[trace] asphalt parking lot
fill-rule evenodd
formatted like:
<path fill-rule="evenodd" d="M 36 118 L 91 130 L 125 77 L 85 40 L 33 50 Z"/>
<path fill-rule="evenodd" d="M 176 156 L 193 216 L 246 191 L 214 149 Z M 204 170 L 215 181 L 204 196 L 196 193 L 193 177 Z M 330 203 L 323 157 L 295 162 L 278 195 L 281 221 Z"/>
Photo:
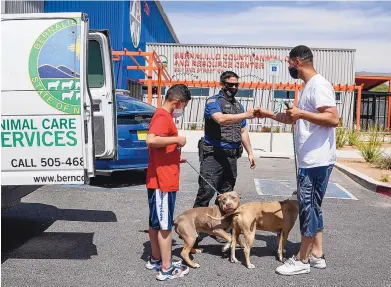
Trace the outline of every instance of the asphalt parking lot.
<path fill-rule="evenodd" d="M 276 234 L 258 231 L 251 253 L 251 259 L 256 268 L 248 269 L 241 263 L 236 264 L 230 263 L 228 255 L 221 252 L 222 245 L 207 237 L 199 244 L 204 252 L 193 257 L 201 266 L 200 270 L 191 269 L 189 275 L 184 278 L 163 283 L 155 279 L 156 272 L 145 269 L 145 261 L 150 252 L 146 230 L 148 226 L 148 210 L 144 178 L 144 173 L 138 172 L 120 174 L 108 180 L 100 178 L 90 186 L 45 186 L 24 198 L 21 204 L 2 213 L 2 267 L 1 274 L 2 286 L 18 287 L 29 286 L 220 286 L 391 286 L 390 260 L 391 256 L 391 197 L 377 194 L 363 188 L 335 169 L 329 181 L 346 190 L 357 199 L 325 198 L 323 205 L 325 223 L 324 242 L 328 267 L 324 270 L 312 269 L 310 274 L 285 277 L 275 274 L 275 268 L 281 264 L 275 259 L 276 247 Z M 257 168 L 250 171 L 246 157 L 239 160 L 237 188 L 242 194 L 242 203 L 252 201 L 269 201 L 286 198 L 282 196 L 262 195 L 256 187 L 254 179 L 294 181 L 294 164 L 292 160 L 280 159 L 257 159 Z M 183 164 L 181 171 L 181 190 L 177 198 L 176 215 L 193 206 L 198 186 L 197 175 L 187 164 Z M 285 247 L 287 256 L 297 253 L 300 237 L 297 221 Z M 173 256 L 178 257 L 182 247 L 182 241 L 174 233 Z M 192 164 L 198 167 L 197 153 L 185 154 Z M 243 250 L 237 249 L 237 257 L 240 262 L 244 261 Z"/>

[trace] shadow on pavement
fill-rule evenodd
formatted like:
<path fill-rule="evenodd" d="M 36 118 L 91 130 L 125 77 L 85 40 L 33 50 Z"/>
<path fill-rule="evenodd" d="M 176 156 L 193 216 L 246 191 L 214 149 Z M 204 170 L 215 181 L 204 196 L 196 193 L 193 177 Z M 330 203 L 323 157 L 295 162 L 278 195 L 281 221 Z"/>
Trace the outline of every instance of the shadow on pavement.
<path fill-rule="evenodd" d="M 251 249 L 251 256 L 256 256 L 260 257 L 273 256 L 277 260 L 277 236 L 273 235 L 267 235 L 255 234 L 255 240 L 261 240 L 265 242 L 267 246 L 261 247 L 253 246 Z M 211 243 L 213 244 L 199 242 L 198 248 L 202 249 L 202 253 L 206 253 L 212 255 L 218 256 L 222 258 L 230 258 L 230 251 L 226 252 L 222 252 L 222 248 L 225 244 L 219 244 Z M 297 253 L 300 246 L 300 242 L 296 243 L 287 240 L 284 247 L 284 258 L 288 258 Z M 141 258 L 142 260 L 147 261 L 147 257 L 151 255 L 150 241 L 146 241 L 143 245 L 144 245 L 144 249 Z M 176 248 L 175 247 L 179 245 L 175 239 L 173 239 L 172 248 L 172 255 L 181 258 L 180 254 L 182 250 L 183 246 Z M 236 252 L 236 256 L 239 261 L 245 266 L 245 259 L 243 249 L 237 248 Z M 194 260 L 194 254 L 190 254 L 191 260 Z M 147 233 L 147 231 L 139 231 L 142 232 Z"/>
<path fill-rule="evenodd" d="M 107 188 L 117 188 L 133 186 L 144 185 L 146 184 L 146 172 L 142 170 L 133 170 L 131 171 L 121 171 L 115 172 L 110 176 L 97 176 L 91 179 L 90 184 L 92 186 Z"/>
<path fill-rule="evenodd" d="M 145 242 L 144 241 L 143 246 L 144 246 L 143 253 L 140 258 L 146 262 L 147 262 L 148 257 L 151 256 L 151 249 L 149 240 Z M 174 247 L 177 246 L 178 246 L 178 244 L 174 238 L 172 241 L 172 255 L 174 255 L 180 258 L 180 252 L 182 249 L 181 247 L 179 252 L 175 252 L 174 254 Z M 148 233 L 147 231 L 146 233 Z M 177 248 L 176 250 L 178 250 Z"/>
<path fill-rule="evenodd" d="M 277 236 L 275 235 L 270 235 L 256 234 L 255 236 L 255 240 L 260 240 L 265 242 L 266 243 L 266 247 L 262 247 L 259 249 L 265 248 L 273 253 L 268 255 L 269 256 L 275 256 L 277 260 L 277 253 L 278 247 Z M 289 258 L 293 255 L 296 255 L 300 247 L 300 242 L 292 242 L 288 239 L 285 243 L 284 247 L 282 248 L 285 250 L 283 254 L 284 258 Z M 261 251 L 258 255 L 257 250 L 256 248 L 253 253 L 253 250 L 251 253 L 260 257 L 264 256 L 268 256 L 267 255 L 263 255 Z"/>
<path fill-rule="evenodd" d="M 64 232 L 45 232 L 56 220 L 71 221 L 98 222 L 117 222 L 116 214 L 111 211 L 67 209 L 59 209 L 54 206 L 36 203 L 21 203 L 8 211 L 3 211 L 1 217 L 1 262 L 4 263 L 8 258 L 27 259 L 89 259 L 93 255 L 97 255 L 97 251 L 96 247 L 93 243 L 93 237 L 94 233 Z"/>
<path fill-rule="evenodd" d="M 267 235 L 255 234 L 255 240 L 260 240 L 265 242 L 266 246 L 262 247 L 252 246 L 250 256 L 264 257 L 269 256 L 275 257 L 278 261 L 277 255 L 277 251 L 278 247 L 277 242 L 277 236 L 273 235 Z M 230 251 L 225 252 L 221 251 L 224 244 L 215 244 L 215 241 L 211 244 L 206 242 L 204 243 L 201 241 L 198 246 L 198 248 L 202 249 L 202 253 L 218 256 L 222 258 L 230 258 Z M 297 253 L 300 243 L 293 243 L 287 240 L 285 246 L 284 245 L 286 251 L 284 254 L 284 258 L 288 258 Z M 244 253 L 243 249 L 238 247 L 236 250 L 236 258 L 243 264 L 241 265 L 245 265 L 245 260 Z M 173 250 L 173 255 L 180 257 L 180 252 L 182 251 L 182 247 Z M 194 255 L 192 253 L 189 257 L 193 260 Z"/>

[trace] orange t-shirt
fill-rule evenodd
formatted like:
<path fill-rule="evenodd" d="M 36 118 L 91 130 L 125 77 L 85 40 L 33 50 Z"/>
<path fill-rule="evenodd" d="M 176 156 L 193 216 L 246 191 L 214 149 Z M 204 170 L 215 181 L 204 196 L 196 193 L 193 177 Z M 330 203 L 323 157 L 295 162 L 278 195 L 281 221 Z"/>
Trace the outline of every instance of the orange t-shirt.
<path fill-rule="evenodd" d="M 148 188 L 155 189 L 159 189 L 164 192 L 175 192 L 179 190 L 179 180 L 180 150 L 177 149 L 177 145 L 173 144 L 162 148 L 149 148 L 149 159 L 146 184 Z M 149 134 L 155 134 L 156 136 L 165 137 L 178 136 L 178 131 L 175 125 L 171 114 L 163 108 L 160 108 L 155 111 L 150 123 Z"/>

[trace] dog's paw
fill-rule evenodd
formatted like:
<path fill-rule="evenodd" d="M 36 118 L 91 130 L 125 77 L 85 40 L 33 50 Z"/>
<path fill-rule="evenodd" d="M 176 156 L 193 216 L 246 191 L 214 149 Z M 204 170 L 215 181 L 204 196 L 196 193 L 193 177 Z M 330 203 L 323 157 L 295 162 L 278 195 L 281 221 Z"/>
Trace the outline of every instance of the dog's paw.
<path fill-rule="evenodd" d="M 225 244 L 222 248 L 222 252 L 227 252 L 230 248 L 230 243 Z"/>
<path fill-rule="evenodd" d="M 247 267 L 250 269 L 254 269 L 255 267 L 255 265 L 251 264 L 250 263 Z"/>
<path fill-rule="evenodd" d="M 232 258 L 230 259 L 231 263 L 238 263 L 239 262 L 236 258 Z"/>
<path fill-rule="evenodd" d="M 195 263 L 193 267 L 194 268 L 200 268 L 200 265 L 197 263 Z"/>
<path fill-rule="evenodd" d="M 283 262 L 283 256 L 282 255 L 278 255 L 277 257 L 280 262 Z"/>

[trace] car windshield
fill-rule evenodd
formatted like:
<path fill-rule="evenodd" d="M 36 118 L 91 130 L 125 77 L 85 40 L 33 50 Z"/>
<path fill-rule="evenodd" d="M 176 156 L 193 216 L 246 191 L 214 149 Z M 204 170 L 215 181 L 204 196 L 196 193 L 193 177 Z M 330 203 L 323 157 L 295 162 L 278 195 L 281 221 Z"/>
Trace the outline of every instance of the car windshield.
<path fill-rule="evenodd" d="M 124 100 L 123 97 L 117 97 L 117 111 L 120 112 L 135 112 L 133 111 L 147 112 L 154 113 L 156 109 L 156 108 L 150 105 L 140 101 L 134 100 Z"/>

